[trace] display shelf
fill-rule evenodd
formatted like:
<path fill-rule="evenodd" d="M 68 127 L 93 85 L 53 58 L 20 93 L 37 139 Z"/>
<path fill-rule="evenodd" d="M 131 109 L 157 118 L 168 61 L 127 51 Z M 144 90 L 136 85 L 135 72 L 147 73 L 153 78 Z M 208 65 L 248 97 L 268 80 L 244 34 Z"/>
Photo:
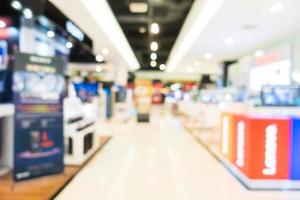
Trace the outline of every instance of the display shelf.
<path fill-rule="evenodd" d="M 5 117 L 13 115 L 15 111 L 14 105 L 12 104 L 0 104 L 0 117 Z"/>

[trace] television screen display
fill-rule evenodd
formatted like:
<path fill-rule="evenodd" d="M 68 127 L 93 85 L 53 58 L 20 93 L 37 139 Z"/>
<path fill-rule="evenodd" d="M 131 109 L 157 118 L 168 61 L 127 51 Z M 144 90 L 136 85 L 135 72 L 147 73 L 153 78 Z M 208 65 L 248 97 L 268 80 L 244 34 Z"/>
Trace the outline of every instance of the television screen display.
<path fill-rule="evenodd" d="M 265 106 L 300 106 L 300 86 L 296 85 L 292 85 L 288 86 L 263 86 L 261 94 L 262 105 Z"/>

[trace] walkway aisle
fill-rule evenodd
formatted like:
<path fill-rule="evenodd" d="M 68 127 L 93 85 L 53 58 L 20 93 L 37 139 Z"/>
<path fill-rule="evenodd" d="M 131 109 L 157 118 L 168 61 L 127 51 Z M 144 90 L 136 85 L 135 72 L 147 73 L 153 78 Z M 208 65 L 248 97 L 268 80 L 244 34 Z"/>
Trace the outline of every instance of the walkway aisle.
<path fill-rule="evenodd" d="M 248 192 L 244 188 L 237 180 L 188 134 L 183 129 L 177 121 L 170 116 L 163 116 L 155 115 L 151 124 L 132 124 L 125 127 L 123 133 L 117 134 L 106 146 L 74 179 L 57 198 L 57 200 L 169 200 L 274 200 L 300 200 L 300 193 L 258 192 Z"/>

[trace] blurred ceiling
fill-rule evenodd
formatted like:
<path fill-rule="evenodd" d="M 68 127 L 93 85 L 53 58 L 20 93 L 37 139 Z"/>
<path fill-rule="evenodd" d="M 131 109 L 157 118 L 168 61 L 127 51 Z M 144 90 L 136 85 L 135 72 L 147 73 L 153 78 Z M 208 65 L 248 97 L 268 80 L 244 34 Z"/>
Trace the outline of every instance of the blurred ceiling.
<path fill-rule="evenodd" d="M 112 10 L 116 17 L 123 31 L 141 66 L 140 70 L 159 70 L 159 66 L 166 63 L 167 59 L 179 33 L 187 15 L 194 1 L 195 0 L 108 0 Z M 157 42 L 159 47 L 156 52 L 157 54 L 156 67 L 150 66 L 151 60 L 151 53 L 156 51 L 151 51 L 150 45 L 153 40 Z M 158 23 L 160 30 L 158 34 L 151 33 L 150 28 L 152 23 Z M 142 12 L 133 12 L 130 8 L 134 3 L 138 3 L 136 9 Z"/>

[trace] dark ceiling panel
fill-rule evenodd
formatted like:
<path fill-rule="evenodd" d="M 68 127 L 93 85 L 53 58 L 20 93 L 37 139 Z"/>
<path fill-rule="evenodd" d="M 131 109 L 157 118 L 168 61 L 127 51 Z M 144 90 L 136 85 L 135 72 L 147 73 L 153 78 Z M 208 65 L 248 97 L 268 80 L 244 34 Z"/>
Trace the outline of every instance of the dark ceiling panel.
<path fill-rule="evenodd" d="M 180 31 L 186 17 L 194 1 L 195 0 L 108 0 L 109 3 L 131 46 L 137 57 L 141 66 L 141 70 L 158 70 L 160 64 L 165 64 L 172 48 Z M 148 12 L 143 14 L 135 13 L 131 13 L 129 9 L 129 4 L 132 2 L 146 2 L 149 7 Z M 159 50 L 157 51 L 158 57 L 157 61 L 158 65 L 154 68 L 150 67 L 151 58 L 150 60 L 151 51 L 149 46 L 151 41 L 157 41 L 159 45 Z M 157 22 L 160 26 L 160 33 L 157 35 L 153 35 L 149 33 L 148 28 L 152 22 Z M 142 33 L 138 30 L 143 27 L 146 28 L 146 32 Z"/>

